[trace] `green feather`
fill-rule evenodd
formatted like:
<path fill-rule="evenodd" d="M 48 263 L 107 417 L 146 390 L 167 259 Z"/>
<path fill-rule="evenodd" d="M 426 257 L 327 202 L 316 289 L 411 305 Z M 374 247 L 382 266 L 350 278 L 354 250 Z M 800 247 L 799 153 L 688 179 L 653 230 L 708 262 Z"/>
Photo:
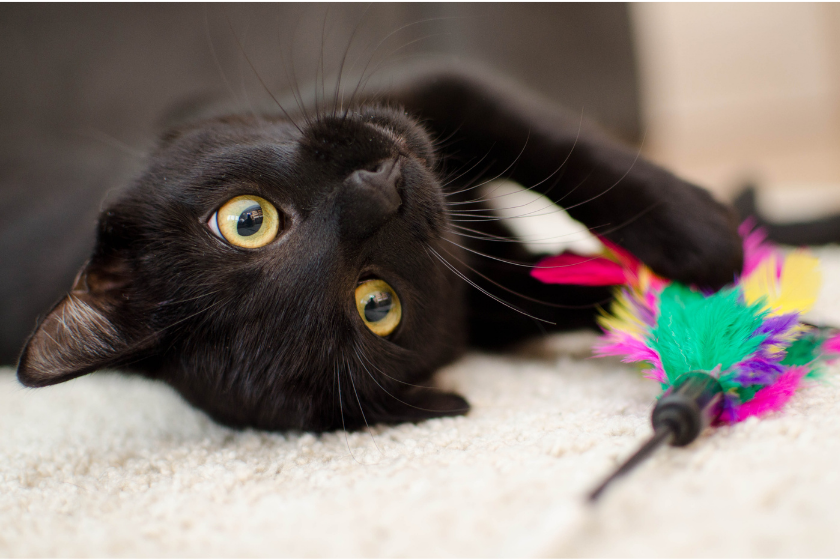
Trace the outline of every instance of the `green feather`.
<path fill-rule="evenodd" d="M 744 303 L 740 288 L 725 289 L 708 296 L 677 283 L 672 283 L 661 292 L 659 319 L 649 338 L 649 345 L 657 351 L 662 360 L 663 369 L 672 385 L 683 373 L 695 370 L 726 372 L 731 367 L 756 351 L 767 335 L 753 335 L 767 314 L 763 300 L 750 306 Z M 721 381 L 725 386 L 726 375 L 721 375 Z"/>
<path fill-rule="evenodd" d="M 814 330 L 803 334 L 802 336 L 791 343 L 786 350 L 786 354 L 780 363 L 786 366 L 796 366 L 810 364 L 818 355 L 820 346 L 824 340 L 824 337 L 820 335 L 819 331 Z"/>
<path fill-rule="evenodd" d="M 816 360 L 821 356 L 821 346 L 829 336 L 831 332 L 820 329 L 814 329 L 806 332 L 792 343 L 786 350 L 786 354 L 780 363 L 786 366 L 796 366 L 811 365 L 810 372 L 806 374 L 806 378 L 813 378 L 820 377 L 823 371 Z"/>
<path fill-rule="evenodd" d="M 732 389 L 738 396 L 741 403 L 745 403 L 751 400 L 760 389 L 764 388 L 764 385 L 748 385 L 746 386 L 734 383 L 730 378 L 730 385 Z M 726 383 L 722 383 L 722 385 L 726 385 Z"/>

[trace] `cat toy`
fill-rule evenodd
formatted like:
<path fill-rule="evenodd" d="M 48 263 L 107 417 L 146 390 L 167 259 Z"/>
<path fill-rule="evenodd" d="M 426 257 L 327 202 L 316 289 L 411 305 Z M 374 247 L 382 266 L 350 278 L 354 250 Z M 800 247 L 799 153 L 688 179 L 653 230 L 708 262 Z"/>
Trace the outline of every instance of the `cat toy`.
<path fill-rule="evenodd" d="M 840 333 L 804 323 L 801 316 L 813 307 L 822 281 L 818 260 L 803 249 L 785 252 L 766 241 L 766 234 L 748 219 L 739 230 L 743 240 L 745 260 L 742 276 L 716 293 L 660 278 L 628 252 L 604 239 L 604 256 L 593 257 L 566 253 L 541 260 L 531 275 L 545 284 L 617 285 L 615 298 L 609 311 L 601 314 L 598 322 L 605 332 L 593 349 L 596 356 L 623 356 L 622 361 L 642 364 L 644 377 L 658 382 L 664 391 L 651 413 L 654 435 L 588 496 L 594 502 L 613 480 L 631 470 L 662 445 L 684 446 L 694 441 L 707 426 L 731 424 L 781 410 L 800 386 L 819 376 L 825 363 L 840 354 Z"/>

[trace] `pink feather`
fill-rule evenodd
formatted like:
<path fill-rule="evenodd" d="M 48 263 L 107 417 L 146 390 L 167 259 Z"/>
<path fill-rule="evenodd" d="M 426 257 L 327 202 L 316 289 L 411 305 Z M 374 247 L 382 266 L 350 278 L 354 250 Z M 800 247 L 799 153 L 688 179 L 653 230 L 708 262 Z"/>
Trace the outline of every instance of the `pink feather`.
<path fill-rule="evenodd" d="M 604 237 L 598 236 L 599 241 L 613 254 L 620 265 L 631 272 L 636 276 L 642 263 L 635 256 L 625 249 L 613 243 Z"/>
<path fill-rule="evenodd" d="M 609 333 L 600 341 L 596 343 L 593 349 L 595 357 L 616 356 L 623 356 L 621 361 L 626 363 L 641 362 L 648 362 L 652 367 L 642 370 L 644 377 L 663 383 L 667 378 L 658 353 L 647 345 L 645 341 L 637 338 L 628 333 L 614 331 Z"/>
<path fill-rule="evenodd" d="M 823 343 L 820 349 L 823 354 L 830 354 L 835 360 L 837 355 L 840 355 L 840 330 L 823 342 Z"/>
<path fill-rule="evenodd" d="M 772 412 L 780 410 L 792 397 L 801 383 L 803 377 L 808 373 L 809 369 L 804 366 L 795 366 L 790 368 L 782 374 L 774 384 L 763 388 L 756 392 L 753 398 L 740 406 L 733 412 L 731 418 L 721 418 L 721 422 L 740 422 L 751 416 L 759 417 Z"/>
<path fill-rule="evenodd" d="M 765 230 L 756 227 L 756 221 L 752 218 L 748 218 L 739 226 L 738 231 L 743 240 L 744 262 L 742 277 L 746 277 L 764 261 L 774 255 L 779 255 L 779 252 L 773 245 L 766 243 L 767 234 Z M 782 259 L 777 258 L 778 266 L 777 275 L 781 275 L 781 269 Z"/>
<path fill-rule="evenodd" d="M 569 284 L 595 286 L 625 285 L 628 280 L 625 268 L 620 264 L 606 258 L 601 257 L 583 256 L 567 252 L 559 255 L 545 258 L 538 263 L 536 268 L 531 270 L 532 277 L 546 284 Z"/>

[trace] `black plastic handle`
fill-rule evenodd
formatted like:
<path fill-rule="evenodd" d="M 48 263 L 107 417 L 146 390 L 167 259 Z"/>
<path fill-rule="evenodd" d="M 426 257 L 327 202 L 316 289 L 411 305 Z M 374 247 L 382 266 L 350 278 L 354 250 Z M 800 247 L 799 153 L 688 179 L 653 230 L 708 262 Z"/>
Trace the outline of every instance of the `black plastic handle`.
<path fill-rule="evenodd" d="M 702 371 L 695 371 L 683 375 L 658 401 L 652 413 L 652 423 L 655 432 L 668 427 L 673 433 L 673 438 L 670 443 L 674 446 L 685 446 L 695 440 L 704 429 L 720 416 L 722 410 L 723 392 L 717 379 Z"/>
<path fill-rule="evenodd" d="M 681 376 L 673 386 L 659 399 L 652 413 L 653 436 L 589 495 L 589 501 L 595 501 L 613 480 L 627 473 L 665 443 L 675 446 L 685 446 L 695 440 L 703 430 L 719 417 L 722 411 L 723 395 L 722 387 L 716 378 L 703 371 L 694 371 Z"/>

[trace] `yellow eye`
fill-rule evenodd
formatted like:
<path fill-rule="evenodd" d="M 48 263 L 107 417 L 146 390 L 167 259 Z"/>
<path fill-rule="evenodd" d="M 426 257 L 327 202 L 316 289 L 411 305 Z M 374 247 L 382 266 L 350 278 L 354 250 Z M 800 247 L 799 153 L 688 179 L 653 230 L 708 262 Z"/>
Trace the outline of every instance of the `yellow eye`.
<path fill-rule="evenodd" d="M 277 235 L 281 219 L 276 209 L 271 203 L 260 197 L 251 195 L 246 195 L 233 198 L 224 204 L 210 219 L 208 224 L 213 232 L 235 246 L 251 249 L 262 247 L 272 241 Z"/>
<path fill-rule="evenodd" d="M 393 332 L 401 321 L 401 306 L 399 298 L 393 289 L 385 281 L 375 279 L 366 281 L 358 286 L 355 291 L 355 299 L 357 311 L 365 324 L 373 333 L 381 337 L 387 336 Z"/>

